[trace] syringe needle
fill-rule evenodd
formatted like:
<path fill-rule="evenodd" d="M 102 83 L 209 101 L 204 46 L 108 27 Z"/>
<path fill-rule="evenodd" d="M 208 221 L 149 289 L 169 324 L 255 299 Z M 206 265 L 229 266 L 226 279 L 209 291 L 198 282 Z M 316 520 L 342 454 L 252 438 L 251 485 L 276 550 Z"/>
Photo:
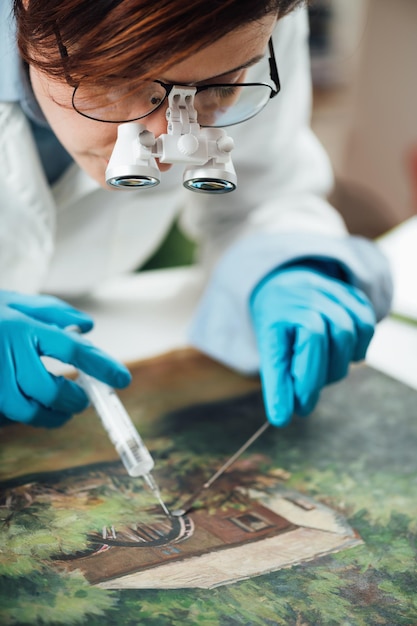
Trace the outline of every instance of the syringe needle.
<path fill-rule="evenodd" d="M 161 506 L 165 514 L 169 517 L 171 517 L 171 514 L 165 504 L 163 500 L 158 486 L 152 474 L 148 473 L 143 475 L 144 479 L 150 488 L 153 494 L 156 498 Z"/>
<path fill-rule="evenodd" d="M 236 451 L 209 479 L 185 501 L 181 507 L 172 511 L 171 515 L 179 517 L 184 515 L 191 509 L 193 504 L 201 494 L 213 484 L 240 456 L 254 441 L 259 438 L 271 423 L 267 421 Z"/>

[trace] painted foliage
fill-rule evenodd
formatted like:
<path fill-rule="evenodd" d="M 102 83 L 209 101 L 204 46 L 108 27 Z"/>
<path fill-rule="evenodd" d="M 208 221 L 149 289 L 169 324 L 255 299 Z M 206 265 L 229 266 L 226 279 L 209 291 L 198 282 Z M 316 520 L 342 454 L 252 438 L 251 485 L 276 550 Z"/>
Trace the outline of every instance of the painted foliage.
<path fill-rule="evenodd" d="M 13 426 L 3 431 L 0 463 L 1 497 L 0 570 L 1 624 L 185 624 L 388 624 L 417 624 L 416 575 L 417 537 L 417 422 L 415 418 L 416 392 L 366 367 L 354 367 L 348 379 L 327 389 L 315 414 L 308 419 L 296 419 L 284 430 L 269 429 L 177 527 L 159 509 L 140 479 L 131 479 L 125 474 L 93 411 L 84 412 L 61 430 L 47 432 Z M 136 365 L 133 385 L 121 396 L 156 460 L 155 474 L 167 503 L 172 507 L 196 488 L 261 425 L 265 418 L 257 379 L 244 379 L 192 351 L 182 351 Z M 327 538 L 336 536 L 336 545 L 321 549 L 316 535 L 321 530 Z M 265 569 L 244 568 L 243 551 L 251 564 L 259 554 Z M 287 552 L 283 561 L 271 564 L 265 559 Z M 303 551 L 303 544 L 313 550 L 308 556 Z"/>

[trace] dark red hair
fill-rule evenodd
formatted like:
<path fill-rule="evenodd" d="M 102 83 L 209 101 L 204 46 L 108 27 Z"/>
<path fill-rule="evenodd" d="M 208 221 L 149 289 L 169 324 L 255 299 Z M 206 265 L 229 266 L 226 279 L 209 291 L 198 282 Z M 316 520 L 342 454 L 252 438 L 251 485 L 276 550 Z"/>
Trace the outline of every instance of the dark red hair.
<path fill-rule="evenodd" d="M 164 70 L 230 32 L 270 13 L 276 13 L 280 18 L 304 2 L 300 0 L 78 0 L 14 0 L 14 10 L 18 31 L 18 46 L 23 59 L 53 77 L 64 79 L 64 71 L 75 83 L 86 76 L 100 82 L 119 77 L 139 76 L 146 79 Z"/>

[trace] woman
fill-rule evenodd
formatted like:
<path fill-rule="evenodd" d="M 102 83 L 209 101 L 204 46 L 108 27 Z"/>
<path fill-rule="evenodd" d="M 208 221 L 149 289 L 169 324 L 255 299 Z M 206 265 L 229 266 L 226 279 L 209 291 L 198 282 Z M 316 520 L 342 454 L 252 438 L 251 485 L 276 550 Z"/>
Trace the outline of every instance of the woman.
<path fill-rule="evenodd" d="M 7 418 L 36 425 L 57 426 L 87 405 L 85 394 L 75 383 L 51 376 L 42 365 L 40 354 L 55 356 L 118 388 L 130 382 L 127 369 L 64 328 L 75 323 L 85 332 L 93 325 L 90 318 L 55 298 L 88 293 L 101 279 L 137 268 L 156 249 L 181 209 L 181 226 L 199 242 L 199 260 L 207 268 L 208 284 L 191 328 L 191 342 L 207 354 L 244 373 L 261 372 L 267 417 L 275 426 L 287 423 L 294 411 L 303 416 L 312 411 L 324 386 L 345 376 L 350 362 L 364 358 L 376 321 L 388 313 L 391 285 L 385 261 L 372 243 L 348 235 L 339 215 L 324 199 L 332 183 L 329 162 L 309 129 L 310 95 L 306 15 L 299 0 L 224 0 L 220 2 L 169 0 L 155 4 L 154 0 L 14 0 L 15 25 L 10 18 L 12 0 L 2 1 L 2 74 L 0 86 L 0 145 L 3 153 L 0 264 L 0 358 L 2 374 L 0 412 Z M 182 166 L 158 162 L 162 180 L 158 188 L 128 193 L 114 192 L 106 185 L 105 174 L 120 123 L 137 120 L 157 137 L 167 132 L 166 109 L 171 85 L 191 85 L 233 100 L 248 92 L 247 83 L 269 84 L 268 103 L 231 117 L 238 190 L 224 195 L 194 194 L 181 187 Z M 273 66 L 278 63 L 281 91 Z M 205 116 L 195 96 L 196 111 Z"/>

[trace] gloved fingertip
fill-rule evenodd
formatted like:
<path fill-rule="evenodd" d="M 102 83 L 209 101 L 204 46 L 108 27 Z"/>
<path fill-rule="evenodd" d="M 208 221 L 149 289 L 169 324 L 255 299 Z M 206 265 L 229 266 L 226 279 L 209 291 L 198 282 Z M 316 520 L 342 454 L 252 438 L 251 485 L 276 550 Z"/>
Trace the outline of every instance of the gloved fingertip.
<path fill-rule="evenodd" d="M 2 415 L 0 415 L 0 427 L 7 426 L 13 424 L 14 422 L 6 417 Z"/>
<path fill-rule="evenodd" d="M 315 408 L 319 400 L 320 392 L 321 391 L 317 391 L 305 399 L 296 399 L 296 403 L 295 410 L 297 414 L 301 417 L 307 417 Z"/>
<path fill-rule="evenodd" d="M 58 428 L 62 426 L 66 423 L 73 417 L 73 413 L 63 413 L 54 413 L 49 420 L 45 420 L 45 424 L 40 424 L 44 427 L 50 429 L 54 429 Z"/>
<path fill-rule="evenodd" d="M 87 314 L 81 311 L 75 309 L 71 311 L 72 322 L 71 326 L 72 325 L 76 326 L 79 332 L 84 333 L 89 331 L 93 328 L 94 324 L 94 320 Z"/>
<path fill-rule="evenodd" d="M 269 372 L 266 368 L 263 372 L 263 392 L 265 409 L 268 421 L 273 425 L 279 427 L 285 426 L 290 422 L 293 411 L 293 395 L 292 382 L 289 376 L 285 375 L 278 378 L 276 372 Z"/>
<path fill-rule="evenodd" d="M 78 326 L 81 332 L 81 333 L 85 333 L 91 331 L 94 325 L 94 324 L 93 320 L 88 320 L 81 319 L 83 320 L 78 320 L 76 325 Z"/>
<path fill-rule="evenodd" d="M 339 381 L 343 379 L 348 375 L 349 369 L 349 362 L 345 362 L 337 364 L 334 368 L 330 368 L 327 376 L 326 385 L 332 384 Z"/>
<path fill-rule="evenodd" d="M 115 379 L 114 386 L 117 388 L 124 388 L 128 386 L 131 382 L 132 378 L 131 374 L 127 368 L 125 369 L 120 369 L 117 373 Z"/>
<path fill-rule="evenodd" d="M 44 409 L 40 409 L 33 419 L 27 422 L 30 426 L 37 428 L 43 428 L 52 429 L 59 428 L 71 419 L 73 415 L 71 412 L 61 411 L 56 411 Z"/>
<path fill-rule="evenodd" d="M 359 362 L 365 359 L 368 347 L 369 347 L 370 339 L 363 342 L 358 342 L 358 344 L 355 349 L 352 359 L 353 362 Z"/>
<path fill-rule="evenodd" d="M 77 384 L 72 384 L 69 389 L 63 386 L 59 395 L 59 399 L 54 404 L 55 413 L 61 412 L 65 414 L 74 414 L 83 412 L 88 407 L 90 403 L 89 399 L 85 391 Z"/>
<path fill-rule="evenodd" d="M 90 401 L 87 395 L 85 394 L 84 393 L 84 397 L 79 397 L 76 405 L 72 407 L 71 413 L 80 413 L 87 409 L 90 405 Z"/>
<path fill-rule="evenodd" d="M 273 412 L 267 411 L 267 417 L 268 421 L 275 427 L 283 427 L 287 425 L 291 420 L 291 415 L 288 414 L 281 411 L 279 412 L 275 411 Z"/>

